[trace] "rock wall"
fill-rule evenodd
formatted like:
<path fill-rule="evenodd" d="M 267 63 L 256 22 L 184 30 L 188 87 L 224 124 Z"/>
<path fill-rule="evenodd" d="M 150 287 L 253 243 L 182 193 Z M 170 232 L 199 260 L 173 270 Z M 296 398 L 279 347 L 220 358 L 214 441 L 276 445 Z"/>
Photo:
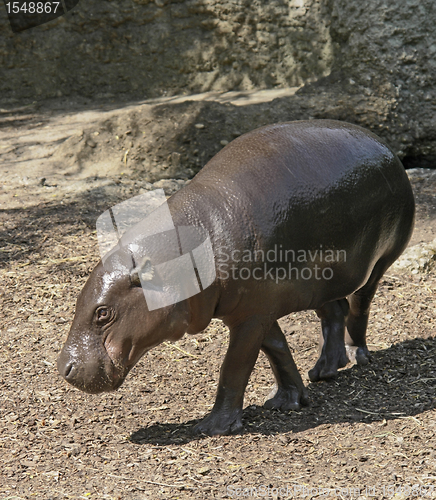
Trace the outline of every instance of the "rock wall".
<path fill-rule="evenodd" d="M 154 0 L 100 0 L 94 3 L 83 0 L 65 16 L 45 25 L 13 35 L 3 10 L 0 20 L 0 66 L 3 71 L 0 83 L 0 96 L 20 99 L 37 97 L 42 98 L 76 94 L 95 97 L 115 97 L 136 96 L 141 98 L 158 96 L 164 93 L 198 92 L 213 90 L 268 88 L 276 86 L 296 86 L 329 73 L 332 60 L 331 43 L 328 29 L 329 17 L 324 3 L 317 0 Z"/>
<path fill-rule="evenodd" d="M 76 8 L 63 18 L 19 34 L 12 34 L 7 22 L 5 11 L 0 11 L 0 100 L 5 103 L 65 96 L 84 96 L 93 100 L 119 100 L 208 91 L 244 90 L 305 85 L 296 96 L 282 99 L 282 104 L 275 104 L 274 109 L 293 109 L 292 115 L 278 114 L 281 119 L 301 119 L 311 117 L 344 119 L 367 127 L 385 137 L 408 166 L 436 166 L 436 3 L 432 0 L 369 0 L 365 2 L 354 0 L 170 0 L 103 0 L 88 2 L 82 0 Z M 238 110 L 226 109 L 226 113 L 239 114 Z"/>

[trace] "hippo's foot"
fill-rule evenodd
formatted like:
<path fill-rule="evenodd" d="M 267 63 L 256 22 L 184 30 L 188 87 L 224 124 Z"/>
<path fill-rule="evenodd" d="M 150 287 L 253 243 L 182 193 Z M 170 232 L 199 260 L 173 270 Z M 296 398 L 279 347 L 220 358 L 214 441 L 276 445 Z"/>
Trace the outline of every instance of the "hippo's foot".
<path fill-rule="evenodd" d="M 230 413 L 221 411 L 219 412 L 215 412 L 213 411 L 194 427 L 194 434 L 205 434 L 210 436 L 236 434 L 242 431 L 243 427 L 242 420 L 242 410 L 238 410 Z"/>
<path fill-rule="evenodd" d="M 347 356 L 344 346 L 339 353 L 335 353 L 335 356 L 327 356 L 324 351 L 319 358 L 313 369 L 308 372 L 309 378 L 311 382 L 315 382 L 320 380 L 324 380 L 331 379 L 337 376 L 337 370 L 344 367 L 348 364 L 349 360 Z"/>
<path fill-rule="evenodd" d="M 346 351 L 349 358 L 351 362 L 354 362 L 359 365 L 365 365 L 370 362 L 372 358 L 367 346 L 359 347 L 351 345 L 346 344 Z"/>
<path fill-rule="evenodd" d="M 266 401 L 265 400 L 264 407 L 267 409 L 275 409 L 283 411 L 296 411 L 300 409 L 302 405 L 308 405 L 308 400 L 305 390 L 302 394 L 296 387 L 290 387 L 286 389 L 282 387 L 277 387 L 276 384 L 273 390 L 268 397 L 272 397 Z"/>

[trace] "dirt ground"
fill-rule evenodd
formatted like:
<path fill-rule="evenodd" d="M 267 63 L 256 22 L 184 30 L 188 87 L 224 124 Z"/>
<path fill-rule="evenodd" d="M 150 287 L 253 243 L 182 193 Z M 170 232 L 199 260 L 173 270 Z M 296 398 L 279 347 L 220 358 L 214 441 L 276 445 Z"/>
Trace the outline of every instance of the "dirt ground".
<path fill-rule="evenodd" d="M 192 427 L 212 408 L 221 363 L 228 343 L 227 330 L 216 320 L 202 334 L 155 348 L 140 361 L 118 392 L 89 396 L 67 385 L 56 372 L 56 359 L 71 324 L 76 297 L 99 258 L 94 221 L 105 209 L 150 187 L 150 182 L 129 166 L 121 146 L 109 172 L 82 169 L 65 176 L 59 159 L 64 155 L 67 169 L 71 169 L 78 154 L 75 141 L 65 142 L 78 115 L 60 105 L 58 113 L 42 108 L 1 111 L 0 262 L 0 395 L 0 461 L 0 499 L 168 499 L 257 498 L 267 498 L 398 499 L 436 497 L 436 278 L 434 270 L 416 273 L 389 269 L 373 302 L 368 338 L 374 361 L 365 367 L 347 366 L 333 382 L 310 383 L 306 374 L 316 361 L 320 323 L 314 312 L 292 314 L 281 321 L 310 396 L 310 405 L 297 412 L 283 413 L 262 408 L 274 380 L 265 356 L 261 353 L 245 393 L 244 431 L 241 435 L 221 437 L 192 436 Z M 436 176 L 417 171 L 410 175 L 417 202 L 417 220 L 411 246 L 436 239 Z M 96 127 L 90 121 L 108 119 L 88 116 L 78 136 L 89 138 Z M 183 172 L 180 182 L 157 180 L 169 193 L 182 185 L 190 173 Z M 116 144 L 119 129 L 106 129 L 105 136 Z M 127 132 L 121 109 L 116 123 Z M 57 126 L 44 128 L 56 114 Z M 214 154 L 215 144 L 205 155 Z"/>

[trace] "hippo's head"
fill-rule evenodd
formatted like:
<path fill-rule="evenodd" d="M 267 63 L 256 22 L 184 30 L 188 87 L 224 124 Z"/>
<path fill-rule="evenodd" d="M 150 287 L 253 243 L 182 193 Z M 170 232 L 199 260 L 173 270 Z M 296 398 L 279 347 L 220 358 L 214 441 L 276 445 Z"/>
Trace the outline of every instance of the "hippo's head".
<path fill-rule="evenodd" d="M 177 340 L 186 332 L 188 323 L 188 313 L 185 302 L 149 311 L 138 276 L 138 269 L 130 270 L 115 255 L 109 269 L 100 262 L 93 271 L 78 298 L 74 320 L 66 342 L 59 356 L 57 364 L 59 372 L 69 383 L 86 392 L 96 393 L 114 390 L 121 385 L 129 371 L 148 350 L 165 340 Z"/>

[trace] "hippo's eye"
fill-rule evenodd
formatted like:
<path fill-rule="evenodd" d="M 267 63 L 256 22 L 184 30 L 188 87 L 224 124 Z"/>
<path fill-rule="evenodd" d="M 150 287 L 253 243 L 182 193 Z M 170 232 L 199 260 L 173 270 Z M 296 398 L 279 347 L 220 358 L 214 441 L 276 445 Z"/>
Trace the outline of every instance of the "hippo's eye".
<path fill-rule="evenodd" d="M 101 325 L 106 323 L 112 318 L 113 314 L 111 309 L 103 306 L 104 307 L 99 307 L 97 308 L 95 313 L 96 315 L 96 319 L 97 323 Z"/>

